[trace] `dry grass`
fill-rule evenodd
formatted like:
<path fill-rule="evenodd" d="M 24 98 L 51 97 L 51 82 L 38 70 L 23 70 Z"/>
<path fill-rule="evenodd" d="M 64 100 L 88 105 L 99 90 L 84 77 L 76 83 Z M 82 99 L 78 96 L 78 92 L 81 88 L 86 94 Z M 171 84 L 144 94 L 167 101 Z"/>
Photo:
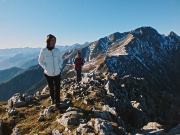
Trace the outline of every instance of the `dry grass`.
<path fill-rule="evenodd" d="M 78 108 L 81 108 L 82 110 L 89 111 L 92 107 L 92 105 L 85 105 L 87 104 L 83 103 L 83 100 L 72 100 L 73 105 Z"/>
<path fill-rule="evenodd" d="M 56 113 L 51 113 L 45 116 L 45 120 L 41 122 L 37 121 L 37 120 L 41 111 L 42 113 L 44 110 L 42 106 L 47 107 L 51 106 L 50 105 L 50 103 L 49 99 L 46 99 L 39 101 L 36 99 L 34 99 L 34 100 L 23 107 L 15 108 L 19 113 L 17 116 L 13 116 L 9 117 L 7 111 L 7 103 L 3 102 L 0 102 L 0 119 L 2 119 L 6 117 L 7 118 L 3 120 L 4 128 L 3 133 L 5 133 L 8 135 L 9 135 L 12 133 L 12 129 L 15 127 L 19 128 L 22 135 L 23 134 L 33 135 L 36 133 L 40 135 L 51 135 L 51 131 L 50 128 L 58 130 L 61 132 L 63 132 L 64 135 L 68 135 L 72 134 L 68 132 L 64 132 L 65 128 L 64 126 L 56 122 L 56 119 L 61 117 L 64 114 L 62 114 L 57 111 L 54 112 Z M 72 102 L 74 107 L 81 109 L 86 112 L 87 111 L 89 111 L 92 107 L 92 105 L 85 105 L 87 104 L 83 103 L 83 99 L 81 100 L 77 100 L 73 99 Z M 78 127 L 74 126 L 68 126 L 71 132 L 75 130 Z M 10 125 L 10 120 L 11 120 L 14 119 L 15 121 L 15 125 Z M 40 110 L 36 110 L 36 106 L 40 106 L 41 107 Z"/>
<path fill-rule="evenodd" d="M 51 132 L 50 128 L 58 130 L 62 132 L 63 130 L 64 132 L 64 127 L 56 122 L 56 119 L 62 116 L 63 115 L 56 111 L 54 112 L 56 113 L 47 114 L 49 115 L 45 116 L 45 120 L 41 122 L 37 121 L 37 120 L 39 116 L 40 112 L 44 111 L 43 107 L 42 109 L 42 106 L 40 110 L 36 110 L 36 106 L 38 105 L 47 107 L 50 106 L 50 101 L 47 99 L 46 99 L 39 102 L 36 100 L 26 105 L 25 107 L 15 108 L 19 113 L 17 116 L 13 116 L 9 117 L 7 111 L 6 112 L 7 104 L 5 103 L 0 102 L 0 119 L 6 118 L 8 118 L 3 120 L 4 128 L 3 132 L 7 134 L 11 134 L 12 129 L 15 127 L 19 128 L 21 133 L 22 134 L 26 134 L 33 135 L 36 133 L 38 133 L 40 135 L 46 135 L 51 134 Z M 11 120 L 14 119 L 15 121 L 15 125 L 10 125 L 10 120 Z"/>

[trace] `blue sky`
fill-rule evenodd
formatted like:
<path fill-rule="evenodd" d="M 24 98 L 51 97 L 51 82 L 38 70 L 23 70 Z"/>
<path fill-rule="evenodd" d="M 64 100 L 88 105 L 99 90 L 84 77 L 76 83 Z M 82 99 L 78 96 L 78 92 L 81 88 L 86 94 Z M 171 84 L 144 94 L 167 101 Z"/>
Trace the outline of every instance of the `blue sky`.
<path fill-rule="evenodd" d="M 45 42 L 46 35 L 51 33 L 57 37 L 57 45 L 71 45 L 76 43 L 80 43 L 96 41 L 100 38 L 107 36 L 115 32 L 125 32 L 130 31 L 142 26 L 150 26 L 154 28 L 161 34 L 167 35 L 170 31 L 173 31 L 179 35 L 180 35 L 180 0 L 0 0 L 0 48 L 34 47 L 43 47 L 46 45 Z"/>

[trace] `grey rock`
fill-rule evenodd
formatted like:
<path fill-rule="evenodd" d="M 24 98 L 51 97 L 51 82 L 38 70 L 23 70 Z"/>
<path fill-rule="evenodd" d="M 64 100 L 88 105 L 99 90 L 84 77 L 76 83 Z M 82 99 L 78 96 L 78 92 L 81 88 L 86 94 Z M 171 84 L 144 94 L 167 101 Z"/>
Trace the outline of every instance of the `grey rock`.
<path fill-rule="evenodd" d="M 39 117 L 37 121 L 44 121 L 45 120 L 44 115 L 45 114 L 41 112 Z"/>
<path fill-rule="evenodd" d="M 108 106 L 110 105 L 106 105 L 102 106 L 102 111 L 107 111 L 115 115 L 117 115 L 116 110 L 115 112 L 115 108 L 112 108 Z"/>
<path fill-rule="evenodd" d="M 90 80 L 90 78 L 86 76 L 84 77 L 82 77 L 82 81 L 80 82 L 84 83 L 88 83 Z"/>
<path fill-rule="evenodd" d="M 89 133 L 93 132 L 93 128 L 89 126 L 86 124 L 80 124 L 78 128 L 77 127 L 77 132 L 82 134 Z"/>
<path fill-rule="evenodd" d="M 12 101 L 13 107 L 20 107 L 25 105 L 26 103 L 26 102 L 22 100 L 22 95 L 19 93 L 14 94 L 11 98 L 10 101 L 11 103 Z"/>
<path fill-rule="evenodd" d="M 54 112 L 54 107 L 53 106 L 49 106 L 49 107 L 45 109 L 43 114 L 46 115 L 50 113 L 54 113 L 55 111 Z"/>
<path fill-rule="evenodd" d="M 180 135 L 180 123 L 178 126 L 170 130 L 167 134 L 168 135 Z"/>
<path fill-rule="evenodd" d="M 138 130 L 132 133 L 132 134 L 139 135 L 166 135 L 165 130 L 164 132 L 163 126 L 155 122 L 150 122 L 145 126 L 144 126 L 142 130 Z"/>
<path fill-rule="evenodd" d="M 79 124 L 80 115 L 79 115 L 77 111 L 70 111 L 65 113 L 64 113 L 62 117 L 61 118 L 56 120 L 57 122 L 65 126 L 65 127 L 69 125 L 73 125 L 78 126 Z"/>
<path fill-rule="evenodd" d="M 13 132 L 11 135 L 21 135 L 20 130 L 19 132 L 19 128 L 15 128 L 14 127 Z"/>
<path fill-rule="evenodd" d="M 26 102 L 29 102 L 33 100 L 34 98 L 35 97 L 31 94 L 26 93 L 22 95 L 24 96 L 23 97 Z"/>
<path fill-rule="evenodd" d="M 33 97 L 29 96 L 27 97 L 25 97 L 25 101 L 28 102 L 32 101 L 33 99 Z"/>
<path fill-rule="evenodd" d="M 59 130 L 51 129 L 52 133 L 52 135 L 63 135 Z"/>
<path fill-rule="evenodd" d="M 10 116 L 17 115 L 18 114 L 18 110 L 17 112 L 16 110 L 12 108 L 13 109 L 8 110 L 8 115 Z"/>
<path fill-rule="evenodd" d="M 96 118 L 95 121 L 94 126 L 94 130 L 95 128 L 96 133 L 106 135 L 116 135 L 113 130 L 113 127 L 111 123 L 104 121 L 103 122 L 100 118 Z M 122 133 L 119 134 L 125 135 L 126 134 L 122 132 Z"/>
<path fill-rule="evenodd" d="M 12 99 L 9 99 L 8 102 L 8 110 L 10 110 L 14 108 Z"/>
<path fill-rule="evenodd" d="M 43 92 L 38 91 L 36 94 L 37 98 L 40 100 L 48 98 L 50 95 L 48 86 L 47 86 L 41 91 Z"/>

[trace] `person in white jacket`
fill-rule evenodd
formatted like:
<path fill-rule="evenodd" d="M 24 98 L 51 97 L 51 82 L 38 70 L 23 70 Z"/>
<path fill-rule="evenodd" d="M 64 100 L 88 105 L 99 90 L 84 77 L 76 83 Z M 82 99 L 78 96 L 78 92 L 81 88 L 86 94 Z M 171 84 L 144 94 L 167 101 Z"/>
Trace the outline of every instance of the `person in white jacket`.
<path fill-rule="evenodd" d="M 56 41 L 56 37 L 50 34 L 48 34 L 46 40 L 47 45 L 44 49 L 43 47 L 40 52 L 38 61 L 40 66 L 44 69 L 44 74 L 48 84 L 48 86 L 50 90 L 50 95 L 52 100 L 52 104 L 56 104 L 56 106 L 59 110 L 60 100 L 60 78 L 61 66 L 63 62 L 62 57 L 62 56 L 59 49 L 55 47 Z"/>

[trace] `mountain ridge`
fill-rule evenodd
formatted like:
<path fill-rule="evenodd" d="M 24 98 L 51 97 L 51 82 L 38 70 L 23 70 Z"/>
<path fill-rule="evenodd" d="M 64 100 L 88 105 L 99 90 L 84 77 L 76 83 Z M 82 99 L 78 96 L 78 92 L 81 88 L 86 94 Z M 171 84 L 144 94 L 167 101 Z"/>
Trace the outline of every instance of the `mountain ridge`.
<path fill-rule="evenodd" d="M 49 91 L 47 87 L 41 90 L 45 81 L 43 78 L 43 70 L 38 66 L 34 66 L 26 71 L 28 77 L 22 81 L 35 80 L 34 76 L 41 74 L 37 81 L 32 87 L 30 84 L 26 92 L 35 91 L 34 87 L 40 90 L 35 96 L 30 98 L 22 97 L 23 101 L 20 102 L 24 103 L 24 99 L 28 99 L 27 104 L 19 108 L 14 107 L 18 112 L 4 120 L 6 127 L 10 128 L 10 132 L 14 127 L 20 129 L 22 133 L 27 134 L 43 133 L 44 134 L 53 134 L 53 131 L 58 133 L 69 134 L 84 134 L 88 133 L 97 134 L 151 134 L 152 132 L 155 134 L 171 134 L 180 133 L 179 128 L 180 121 L 179 117 L 180 103 L 179 98 L 180 70 L 179 72 L 180 64 L 179 60 L 180 56 L 180 38 L 172 32 L 167 36 L 161 35 L 154 28 L 148 27 L 141 27 L 132 31 L 121 33 L 116 32 L 93 42 L 79 49 L 74 49 L 64 53 L 63 58 L 65 59 L 63 64 L 65 67 L 62 73 L 61 88 L 61 103 L 62 111 L 58 112 L 47 97 Z M 83 67 L 83 77 L 81 82 L 77 85 L 75 78 L 75 71 L 73 65 L 73 60 L 79 50 L 82 52 L 82 56 L 86 62 Z M 12 117 L 17 121 L 11 128 L 8 125 Z M 7 116 L 7 112 L 3 111 L 3 116 Z M 15 94 L 15 98 L 16 98 L 22 94 Z M 49 114 L 47 114 L 47 110 L 51 110 Z M 5 106 L 0 106 L 0 112 L 2 107 L 5 108 Z M 21 124 L 25 122 L 25 126 Z M 42 108 L 38 106 L 44 106 Z M 44 95 L 42 94 L 46 91 Z"/>
<path fill-rule="evenodd" d="M 147 62 L 149 58 L 156 59 L 156 57 L 158 57 L 163 58 L 166 54 L 166 58 L 169 59 L 169 63 L 171 60 L 168 58 L 167 53 L 171 52 L 172 54 L 170 55 L 173 55 L 175 50 L 176 50 L 179 45 L 179 43 L 174 45 L 175 41 L 169 38 L 172 38 L 168 36 L 164 37 L 161 35 L 154 29 L 150 27 L 140 27 L 142 28 L 137 28 L 137 29 L 130 32 L 120 33 L 117 32 L 106 37 L 100 39 L 100 40 L 93 42 L 88 46 L 81 49 L 82 53 L 82 57 L 84 57 L 87 63 L 93 63 L 93 58 L 95 58 L 98 56 L 102 55 L 102 57 L 107 57 L 105 56 L 110 55 L 108 51 L 113 52 L 112 53 L 112 55 L 118 56 L 118 53 L 122 55 L 127 55 L 127 52 L 128 52 L 132 51 L 131 56 L 127 56 L 129 60 L 132 57 L 136 57 L 136 61 L 140 61 L 138 62 L 145 65 L 144 66 L 147 70 L 149 69 L 145 64 L 146 63 L 142 63 L 142 56 L 146 56 L 147 61 L 146 59 Z M 74 55 L 77 53 L 72 53 L 72 57 L 70 55 L 67 61 L 72 61 L 72 58 L 76 56 Z M 156 64 L 166 64 L 162 61 L 164 63 L 158 63 L 162 60 L 157 60 Z M 140 53 L 142 53 L 141 59 L 135 55 L 140 55 Z M 157 56 L 154 55 L 158 52 L 160 52 Z M 136 43 L 137 48 L 133 48 Z M 141 52 L 137 52 L 139 51 L 137 50 L 141 49 Z M 113 54 L 114 52 L 118 52 L 117 54 Z M 175 57 L 173 56 L 170 58 L 172 59 Z M 146 34 L 150 32 L 150 35 Z M 123 73 L 121 77 L 125 75 Z M 141 42 L 140 38 L 141 39 L 143 40 Z M 169 42 L 169 45 L 166 44 Z M 162 66 L 166 66 L 168 65 L 164 65 Z M 161 52 L 163 49 L 164 51 Z M 119 48 L 119 50 L 116 49 Z M 125 56 L 121 56 L 124 57 L 126 57 Z M 178 38 L 177 41 L 179 40 Z M 115 49 L 112 48 L 114 47 Z M 108 48 L 109 50 L 106 49 Z M 147 52 L 150 51 L 152 52 Z"/>

